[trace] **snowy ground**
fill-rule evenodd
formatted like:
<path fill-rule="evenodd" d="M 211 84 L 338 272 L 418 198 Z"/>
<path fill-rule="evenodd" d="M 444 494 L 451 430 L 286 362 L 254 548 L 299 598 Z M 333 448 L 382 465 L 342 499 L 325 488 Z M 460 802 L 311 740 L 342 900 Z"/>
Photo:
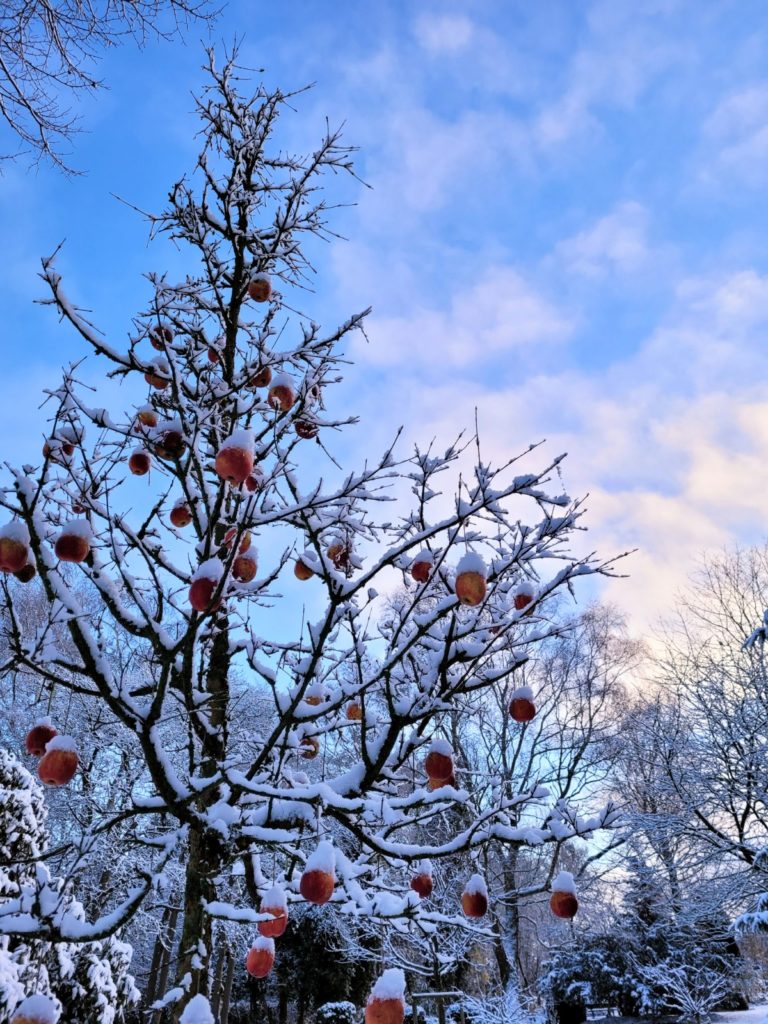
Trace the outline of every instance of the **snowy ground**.
<path fill-rule="evenodd" d="M 718 1024 L 762 1024 L 768 1017 L 768 1004 L 760 1004 L 752 1007 L 748 1010 L 719 1013 L 712 1014 L 712 1021 Z"/>

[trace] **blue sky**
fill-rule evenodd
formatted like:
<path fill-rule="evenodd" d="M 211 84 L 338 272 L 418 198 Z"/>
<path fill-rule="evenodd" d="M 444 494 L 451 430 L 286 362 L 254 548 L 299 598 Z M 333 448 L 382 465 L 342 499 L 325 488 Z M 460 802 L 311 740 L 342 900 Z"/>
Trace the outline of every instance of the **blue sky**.
<path fill-rule="evenodd" d="M 302 305 L 329 326 L 359 308 L 373 304 L 369 345 L 354 345 L 355 366 L 338 396 L 339 405 L 361 414 L 365 425 L 338 442 L 335 451 L 348 462 L 383 444 L 402 421 L 409 440 L 450 437 L 478 413 L 487 453 L 498 459 L 546 437 L 549 451 L 569 451 L 564 479 L 572 493 L 590 493 L 589 543 L 605 553 L 637 546 L 629 580 L 608 585 L 604 594 L 629 611 L 638 630 L 664 609 L 702 551 L 735 541 L 762 541 L 768 447 L 767 347 L 768 309 L 768 7 L 763 3 L 684 0 L 589 2 L 316 2 L 292 0 L 271 4 L 229 2 L 210 40 L 242 38 L 242 63 L 266 69 L 267 82 L 289 88 L 315 82 L 284 131 L 296 145 L 314 140 L 326 117 L 346 124 L 346 139 L 361 147 L 357 166 L 371 190 L 347 182 L 336 194 L 356 206 L 340 211 L 334 226 L 348 238 L 319 250 L 317 289 Z M 198 30 L 186 42 L 114 50 L 99 68 L 111 88 L 81 107 L 84 129 L 70 158 L 83 177 L 11 165 L 0 180 L 0 219 L 5 255 L 0 295 L 5 314 L 0 404 L 0 434 L 17 461 L 37 455 L 43 430 L 36 399 L 62 363 L 82 352 L 76 339 L 39 305 L 38 259 L 67 238 L 60 264 L 70 297 L 93 309 L 96 322 L 118 339 L 147 295 L 141 273 L 151 269 L 183 270 L 184 257 L 161 243 L 148 247 L 146 224 L 110 196 L 114 192 L 145 209 L 159 210 L 169 187 L 193 161 L 195 149 L 191 93 L 203 83 Z"/>

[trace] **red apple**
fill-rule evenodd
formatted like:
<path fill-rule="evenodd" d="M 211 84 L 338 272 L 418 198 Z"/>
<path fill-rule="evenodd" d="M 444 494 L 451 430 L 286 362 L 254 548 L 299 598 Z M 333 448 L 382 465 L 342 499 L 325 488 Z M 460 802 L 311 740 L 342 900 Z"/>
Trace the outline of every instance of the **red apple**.
<path fill-rule="evenodd" d="M 223 541 L 223 546 L 229 550 L 232 546 L 239 531 L 238 527 L 231 527 L 225 533 Z M 246 530 L 240 536 L 240 540 L 237 551 L 241 554 L 249 550 L 251 546 L 251 536 L 250 532 Z"/>
<path fill-rule="evenodd" d="M 272 370 L 268 365 L 259 369 L 251 379 L 248 385 L 249 388 L 254 389 L 268 386 L 272 379 Z"/>
<path fill-rule="evenodd" d="M 155 449 L 157 453 L 161 458 L 170 459 L 176 459 L 181 457 L 186 449 L 186 442 L 181 432 L 176 429 L 169 429 L 164 432 L 161 437 L 156 443 Z"/>
<path fill-rule="evenodd" d="M 361 721 L 363 716 L 362 707 L 358 702 L 354 701 L 348 704 L 346 708 L 346 718 L 351 721 Z"/>
<path fill-rule="evenodd" d="M 21 582 L 26 584 L 35 578 L 37 574 L 36 568 L 33 564 L 28 562 L 25 566 L 13 573 L 14 577 Z"/>
<path fill-rule="evenodd" d="M 431 560 L 421 559 L 417 556 L 411 564 L 410 571 L 412 578 L 418 583 L 423 584 L 428 581 L 432 570 L 432 564 Z"/>
<path fill-rule="evenodd" d="M 202 577 L 194 580 L 191 585 L 189 591 L 189 600 L 191 605 L 194 610 L 200 613 L 211 613 L 217 610 L 221 607 L 221 599 L 214 602 L 213 596 L 218 588 L 219 580 Z"/>
<path fill-rule="evenodd" d="M 270 299 L 272 292 L 271 282 L 269 276 L 265 274 L 258 274 L 253 277 L 248 285 L 248 294 L 251 299 L 260 303 L 266 302 Z"/>
<path fill-rule="evenodd" d="M 135 422 L 136 426 L 144 426 L 153 428 L 157 426 L 159 419 L 157 412 L 149 407 L 144 407 L 138 411 Z"/>
<path fill-rule="evenodd" d="M 256 467 L 253 472 L 246 477 L 243 485 L 246 492 L 253 493 L 261 487 L 263 486 L 263 475 L 260 469 Z"/>
<path fill-rule="evenodd" d="M 150 372 L 148 372 L 143 375 L 145 380 L 149 385 L 157 390 L 162 390 L 166 388 L 170 385 L 170 379 Z"/>
<path fill-rule="evenodd" d="M 287 907 L 284 904 L 280 906 L 268 904 L 269 894 L 262 902 L 260 908 L 260 913 L 267 913 L 272 915 L 272 920 L 258 922 L 258 930 L 262 936 L 270 938 L 276 938 L 282 936 L 286 929 L 288 921 Z"/>
<path fill-rule="evenodd" d="M 300 743 L 301 755 L 304 759 L 313 759 L 318 755 L 320 747 L 319 741 L 313 736 L 303 737 Z"/>
<path fill-rule="evenodd" d="M 462 894 L 461 901 L 463 913 L 469 918 L 482 918 L 488 910 L 488 897 L 486 883 L 481 875 L 475 874 L 469 880 Z"/>
<path fill-rule="evenodd" d="M 257 571 L 257 563 L 255 557 L 249 552 L 244 554 L 240 554 L 233 560 L 232 571 L 234 578 L 240 582 L 249 583 L 256 577 Z"/>
<path fill-rule="evenodd" d="M 335 879 L 333 873 L 318 869 L 305 870 L 300 879 L 300 893 L 307 901 L 319 905 L 327 903 L 332 897 L 335 886 Z"/>
<path fill-rule="evenodd" d="M 252 472 L 254 465 L 254 457 L 253 450 L 248 448 L 234 445 L 228 445 L 221 448 L 216 457 L 215 468 L 218 475 L 229 483 L 242 484 Z"/>
<path fill-rule="evenodd" d="M 572 919 L 576 914 L 578 910 L 578 900 L 575 894 L 570 892 L 556 891 L 552 893 L 550 900 L 550 909 L 555 916 L 562 919 Z"/>
<path fill-rule="evenodd" d="M 487 586 L 485 577 L 479 572 L 470 571 L 458 574 L 455 583 L 455 592 L 461 604 L 468 606 L 477 606 L 482 602 L 486 594 Z"/>
<path fill-rule="evenodd" d="M 148 474 L 151 464 L 151 457 L 149 453 L 144 451 L 134 451 L 129 458 L 128 463 L 128 468 L 133 475 L 142 476 Z"/>
<path fill-rule="evenodd" d="M 299 438 L 306 439 L 313 439 L 317 436 L 319 429 L 317 423 L 307 419 L 302 419 L 295 422 L 294 427 L 295 431 Z"/>
<path fill-rule="evenodd" d="M 515 609 L 519 611 L 522 610 L 532 603 L 534 599 L 533 595 L 527 592 L 520 592 L 515 595 L 514 604 Z"/>
<path fill-rule="evenodd" d="M 22 570 L 28 561 L 29 551 L 27 544 L 13 536 L 0 536 L 0 571 L 14 573 Z"/>
<path fill-rule="evenodd" d="M 411 879 L 410 888 L 416 892 L 422 899 L 426 899 L 431 896 L 433 889 L 433 881 L 432 876 L 424 872 L 420 872 Z"/>
<path fill-rule="evenodd" d="M 294 568 L 294 574 L 297 579 L 304 581 L 308 580 L 314 576 L 315 574 L 311 568 L 300 558 L 298 558 L 295 563 Z"/>
<path fill-rule="evenodd" d="M 219 362 L 221 357 L 219 351 L 214 347 L 209 345 L 207 352 L 209 362 L 215 364 Z"/>
<path fill-rule="evenodd" d="M 269 973 L 274 965 L 275 957 L 274 943 L 271 939 L 261 938 L 254 943 L 246 958 L 246 971 L 253 977 L 258 979 L 265 978 Z"/>
<path fill-rule="evenodd" d="M 534 719 L 536 712 L 535 704 L 532 700 L 526 697 L 513 697 L 509 707 L 509 712 L 512 719 L 519 723 L 527 723 Z"/>
<path fill-rule="evenodd" d="M 73 778 L 78 768 L 79 760 L 76 751 L 67 749 L 53 749 L 46 752 L 41 759 L 38 766 L 38 776 L 45 785 L 56 787 L 67 785 Z"/>
<path fill-rule="evenodd" d="M 272 380 L 267 397 L 268 404 L 276 411 L 286 412 L 293 406 L 296 396 L 291 379 L 286 373 L 278 373 Z"/>
<path fill-rule="evenodd" d="M 365 1009 L 365 1024 L 403 1024 L 405 1017 L 405 1004 L 403 999 L 399 997 L 381 999 L 375 996 L 369 1000 Z"/>
<path fill-rule="evenodd" d="M 79 563 L 85 560 L 90 552 L 90 541 L 87 534 L 79 531 L 68 532 L 65 526 L 55 543 L 55 555 L 61 561 L 75 563 Z"/>
<path fill-rule="evenodd" d="M 432 749 L 426 757 L 424 767 L 429 780 L 445 783 L 449 780 L 453 773 L 453 761 L 451 755 L 441 750 Z"/>
<path fill-rule="evenodd" d="M 175 505 L 172 509 L 169 516 L 170 521 L 175 528 L 182 528 L 190 524 L 193 518 L 192 511 L 187 503 L 182 502 Z"/>
<path fill-rule="evenodd" d="M 33 756 L 40 757 L 44 754 L 47 743 L 57 735 L 57 730 L 51 725 L 42 723 L 33 727 L 26 736 L 25 744 L 26 752 Z"/>
<path fill-rule="evenodd" d="M 167 325 L 160 324 L 151 328 L 148 335 L 150 342 L 155 349 L 161 351 L 173 340 L 174 334 L 173 330 Z"/>

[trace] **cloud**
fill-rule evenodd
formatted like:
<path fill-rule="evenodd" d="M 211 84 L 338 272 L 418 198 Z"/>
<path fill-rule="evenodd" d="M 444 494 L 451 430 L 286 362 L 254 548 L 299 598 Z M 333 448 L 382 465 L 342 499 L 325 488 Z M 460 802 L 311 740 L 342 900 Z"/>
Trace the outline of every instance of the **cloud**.
<path fill-rule="evenodd" d="M 414 33 L 419 44 L 430 54 L 454 54 L 464 50 L 471 44 L 476 33 L 476 26 L 470 18 L 461 14 L 421 14 L 414 23 Z"/>
<path fill-rule="evenodd" d="M 568 272 L 588 277 L 597 278 L 612 274 L 626 274 L 642 270 L 647 264 L 650 254 L 648 239 L 648 214 L 645 208 L 637 202 L 628 201 L 619 204 L 614 210 L 583 231 L 561 242 L 556 249 L 556 255 L 563 263 Z"/>
<path fill-rule="evenodd" d="M 706 153 L 701 174 L 704 180 L 715 180 L 723 184 L 727 182 L 762 188 L 768 180 L 768 82 L 758 82 L 730 93 L 721 100 L 703 124 L 702 133 Z"/>
<path fill-rule="evenodd" d="M 367 328 L 375 344 L 357 343 L 357 355 L 366 361 L 380 366 L 401 367 L 439 367 L 439 372 L 488 363 L 516 350 L 532 346 L 549 345 L 563 341 L 572 331 L 573 325 L 567 316 L 544 297 L 514 268 L 496 266 L 487 269 L 480 280 L 454 275 L 448 306 L 418 304 L 399 316 L 374 316 Z"/>

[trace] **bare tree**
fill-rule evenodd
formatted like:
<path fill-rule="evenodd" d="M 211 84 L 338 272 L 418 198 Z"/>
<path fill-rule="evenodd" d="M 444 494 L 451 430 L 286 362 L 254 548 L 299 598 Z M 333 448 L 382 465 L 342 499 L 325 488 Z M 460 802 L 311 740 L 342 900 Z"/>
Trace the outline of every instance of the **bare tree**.
<path fill-rule="evenodd" d="M 590 836 L 616 822 L 610 801 L 585 820 L 528 778 L 518 791 L 492 785 L 483 804 L 471 803 L 460 778 L 452 778 L 451 721 L 521 669 L 537 645 L 559 632 L 558 624 L 536 615 L 538 605 L 587 574 L 612 572 L 610 563 L 570 555 L 568 542 L 584 510 L 558 488 L 560 456 L 530 467 L 535 446 L 498 467 L 483 462 L 479 439 L 397 457 L 393 446 L 358 470 L 336 476 L 325 451 L 350 416 L 333 410 L 332 388 L 345 364 L 340 344 L 365 321 L 360 312 L 326 335 L 309 315 L 291 314 L 311 271 L 304 243 L 329 236 L 323 175 L 353 173 L 351 151 L 328 129 L 313 152 L 298 156 L 276 148 L 271 136 L 292 95 L 260 89 L 244 97 L 233 59 L 220 69 L 210 55 L 210 83 L 198 103 L 203 142 L 194 175 L 173 187 L 168 208 L 151 223 L 193 251 L 199 262 L 180 283 L 152 274 L 153 302 L 137 317 L 126 348 L 102 336 L 67 297 L 52 257 L 42 264 L 53 306 L 119 379 L 149 385 L 149 402 L 127 415 L 98 407 L 71 367 L 51 395 L 52 415 L 42 466 L 15 468 L 0 501 L 14 518 L 0 533 L 9 671 L 20 670 L 96 702 L 142 772 L 125 808 L 105 806 L 59 849 L 74 881 L 114 834 L 144 854 L 95 920 L 75 923 L 53 909 L 46 888 L 0 903 L 0 932 L 82 942 L 112 934 L 131 921 L 165 884 L 172 863 L 182 864 L 184 878 L 176 984 L 162 998 L 175 1020 L 207 999 L 212 971 L 214 922 L 224 920 L 252 930 L 275 927 L 263 900 L 329 902 L 342 913 L 432 933 L 447 919 L 409 888 L 414 865 L 425 857 L 441 862 L 463 854 L 468 876 L 488 843 L 560 847 L 569 837 Z M 9 573 L 21 548 L 37 570 L 47 606 L 45 622 L 30 635 L 14 611 L 20 582 Z M 378 592 L 400 578 L 408 595 L 381 629 Z M 145 670 L 139 674 L 113 653 L 121 635 L 130 635 Z M 334 772 L 332 753 L 349 736 L 356 754 L 353 767 Z M 260 689 L 271 711 L 257 723 L 239 713 Z M 99 735 L 52 740 L 53 753 L 99 744 Z M 463 458 L 474 463 L 443 500 L 444 480 Z M 389 503 L 399 482 L 417 496 L 410 512 Z M 313 613 L 282 598 L 306 586 Z M 270 954 L 269 934 L 254 952 L 261 971 Z M 95 612 L 79 600 L 76 579 L 95 596 Z M 531 595 L 522 609 L 511 599 L 522 584 Z M 453 812 L 454 830 L 445 838 L 437 825 Z M 65 650 L 52 641 L 62 625 L 71 639 Z M 482 899 L 476 882 L 469 905 L 478 918 Z M 459 912 L 459 893 L 453 922 L 479 927 Z"/>
<path fill-rule="evenodd" d="M 210 20 L 215 14 L 209 0 L 32 0 L 8 0 L 0 5 L 0 117 L 10 135 L 15 136 L 22 153 L 49 160 L 66 170 L 66 150 L 77 129 L 78 121 L 70 106 L 79 94 L 93 92 L 103 85 L 94 74 L 102 52 L 129 38 L 141 46 L 150 36 L 169 38 L 177 34 L 191 21 Z"/>

